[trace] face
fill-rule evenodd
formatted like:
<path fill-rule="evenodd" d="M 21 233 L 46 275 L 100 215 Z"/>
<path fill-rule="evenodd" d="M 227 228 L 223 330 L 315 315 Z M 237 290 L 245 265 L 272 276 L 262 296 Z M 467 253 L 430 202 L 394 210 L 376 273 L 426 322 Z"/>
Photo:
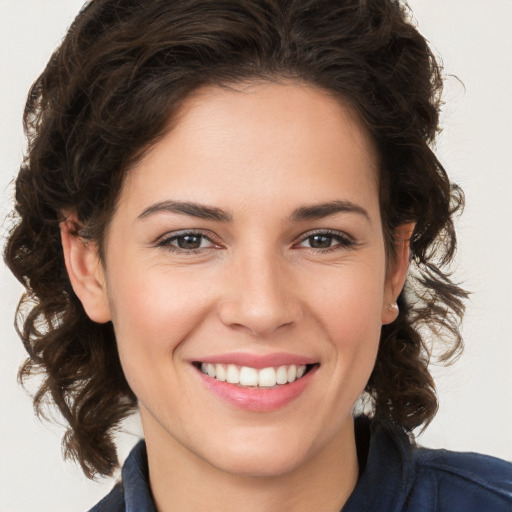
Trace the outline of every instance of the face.
<path fill-rule="evenodd" d="M 352 408 L 370 376 L 377 353 L 381 325 L 392 320 L 388 305 L 397 295 L 395 274 L 386 274 L 386 260 L 380 215 L 376 152 L 354 114 L 321 91 L 297 85 L 261 84 L 235 90 L 204 88 L 186 103 L 178 123 L 129 173 L 106 237 L 105 261 L 98 279 L 105 296 L 101 319 L 112 319 L 125 375 L 139 402 L 146 439 L 227 472 L 249 475 L 278 475 L 312 461 L 341 439 L 350 438 Z"/>

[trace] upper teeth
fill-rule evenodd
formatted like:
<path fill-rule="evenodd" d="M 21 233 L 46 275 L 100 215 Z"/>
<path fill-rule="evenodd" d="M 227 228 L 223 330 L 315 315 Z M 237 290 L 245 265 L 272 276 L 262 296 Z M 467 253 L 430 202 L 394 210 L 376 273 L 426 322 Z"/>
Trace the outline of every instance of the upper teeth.
<path fill-rule="evenodd" d="M 221 364 L 201 363 L 201 371 L 209 376 L 221 381 L 226 381 L 232 384 L 238 384 L 244 386 L 250 386 L 271 387 L 277 384 L 284 384 L 293 382 L 303 376 L 306 370 L 306 365 L 285 365 L 277 367 L 269 367 L 261 369 L 257 369 L 245 366 L 240 367 L 232 364 L 225 365 Z"/>

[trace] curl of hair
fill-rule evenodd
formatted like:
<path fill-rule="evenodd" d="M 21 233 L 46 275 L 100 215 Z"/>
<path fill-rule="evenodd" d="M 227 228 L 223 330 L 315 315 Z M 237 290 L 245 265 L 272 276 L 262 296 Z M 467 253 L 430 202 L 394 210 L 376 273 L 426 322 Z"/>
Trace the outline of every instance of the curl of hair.
<path fill-rule="evenodd" d="M 440 68 L 425 41 L 411 22 L 405 8 L 387 0 L 179 0 L 92 0 L 84 7 L 30 92 L 23 117 L 29 145 L 16 182 L 16 222 L 5 245 L 5 261 L 27 290 L 18 307 L 18 331 L 30 356 L 20 369 L 20 380 L 39 373 L 45 376 L 33 402 L 40 414 L 48 403 L 55 403 L 69 425 L 63 441 L 65 453 L 79 462 L 87 476 L 111 474 L 118 463 L 113 435 L 124 417 L 136 408 L 137 401 L 122 373 L 112 324 L 96 324 L 87 317 L 69 282 L 64 265 L 59 228 L 66 211 L 77 212 L 77 235 L 98 244 L 101 256 L 106 227 L 114 211 L 125 173 L 169 128 L 184 100 L 200 86 L 235 84 L 254 81 L 292 81 L 320 88 L 356 111 L 374 140 L 380 156 L 380 198 L 383 227 L 390 263 L 393 257 L 395 227 L 407 222 L 417 223 L 410 244 L 414 256 L 407 284 L 399 299 L 400 313 L 396 322 L 383 328 L 377 362 L 366 389 L 373 400 L 375 420 L 396 424 L 409 431 L 430 421 L 438 408 L 434 385 L 428 370 L 432 340 L 443 339 L 445 361 L 458 354 L 462 346 L 459 328 L 466 293 L 452 282 L 446 268 L 453 258 L 456 242 L 452 216 L 463 204 L 462 192 L 451 183 L 431 148 L 437 131 L 442 81 Z"/>

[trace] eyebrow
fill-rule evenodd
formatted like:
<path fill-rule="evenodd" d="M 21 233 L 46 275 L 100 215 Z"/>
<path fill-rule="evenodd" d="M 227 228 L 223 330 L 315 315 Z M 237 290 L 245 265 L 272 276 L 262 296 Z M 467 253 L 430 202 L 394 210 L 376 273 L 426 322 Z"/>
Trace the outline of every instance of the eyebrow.
<path fill-rule="evenodd" d="M 371 225 L 371 220 L 367 210 L 363 208 L 363 207 L 348 200 L 337 200 L 329 202 L 302 206 L 294 210 L 290 218 L 292 221 L 297 222 L 309 220 L 316 220 L 330 216 L 339 213 L 353 213 L 361 215 L 367 219 Z"/>
<path fill-rule="evenodd" d="M 231 222 L 233 218 L 231 214 L 219 208 L 192 202 L 184 202 L 167 200 L 152 205 L 145 209 L 137 218 L 141 220 L 158 213 L 164 212 L 181 214 L 207 220 L 211 220 L 224 223 Z M 337 200 L 329 202 L 302 206 L 294 210 L 290 216 L 291 222 L 300 222 L 310 220 L 318 220 L 339 213 L 354 213 L 364 216 L 371 225 L 370 217 L 366 209 L 348 200 Z"/>
<path fill-rule="evenodd" d="M 218 208 L 192 202 L 168 201 L 163 201 L 147 207 L 138 217 L 139 221 L 157 213 L 164 212 L 174 213 L 186 215 L 202 219 L 223 222 L 232 222 L 232 216 L 228 213 Z"/>

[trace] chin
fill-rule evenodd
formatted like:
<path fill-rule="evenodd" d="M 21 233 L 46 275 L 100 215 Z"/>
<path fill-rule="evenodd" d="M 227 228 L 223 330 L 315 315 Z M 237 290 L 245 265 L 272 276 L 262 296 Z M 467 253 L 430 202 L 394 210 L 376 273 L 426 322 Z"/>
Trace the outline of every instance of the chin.
<path fill-rule="evenodd" d="M 224 472 L 235 475 L 247 477 L 274 477 L 287 474 L 294 471 L 303 465 L 309 458 L 310 450 L 305 448 L 311 445 L 304 439 L 295 439 L 289 434 L 289 430 L 284 429 L 285 435 L 281 434 L 273 437 L 267 433 L 261 433 L 257 438 L 257 443 L 254 438 L 249 442 L 234 436 L 215 453 L 209 453 L 205 458 L 209 464 Z"/>
<path fill-rule="evenodd" d="M 230 474 L 242 477 L 259 478 L 263 478 L 276 477 L 291 473 L 298 469 L 305 461 L 305 457 L 296 453 L 290 454 L 277 451 L 272 452 L 274 453 L 234 455 L 227 458 L 217 465 L 217 469 Z"/>

